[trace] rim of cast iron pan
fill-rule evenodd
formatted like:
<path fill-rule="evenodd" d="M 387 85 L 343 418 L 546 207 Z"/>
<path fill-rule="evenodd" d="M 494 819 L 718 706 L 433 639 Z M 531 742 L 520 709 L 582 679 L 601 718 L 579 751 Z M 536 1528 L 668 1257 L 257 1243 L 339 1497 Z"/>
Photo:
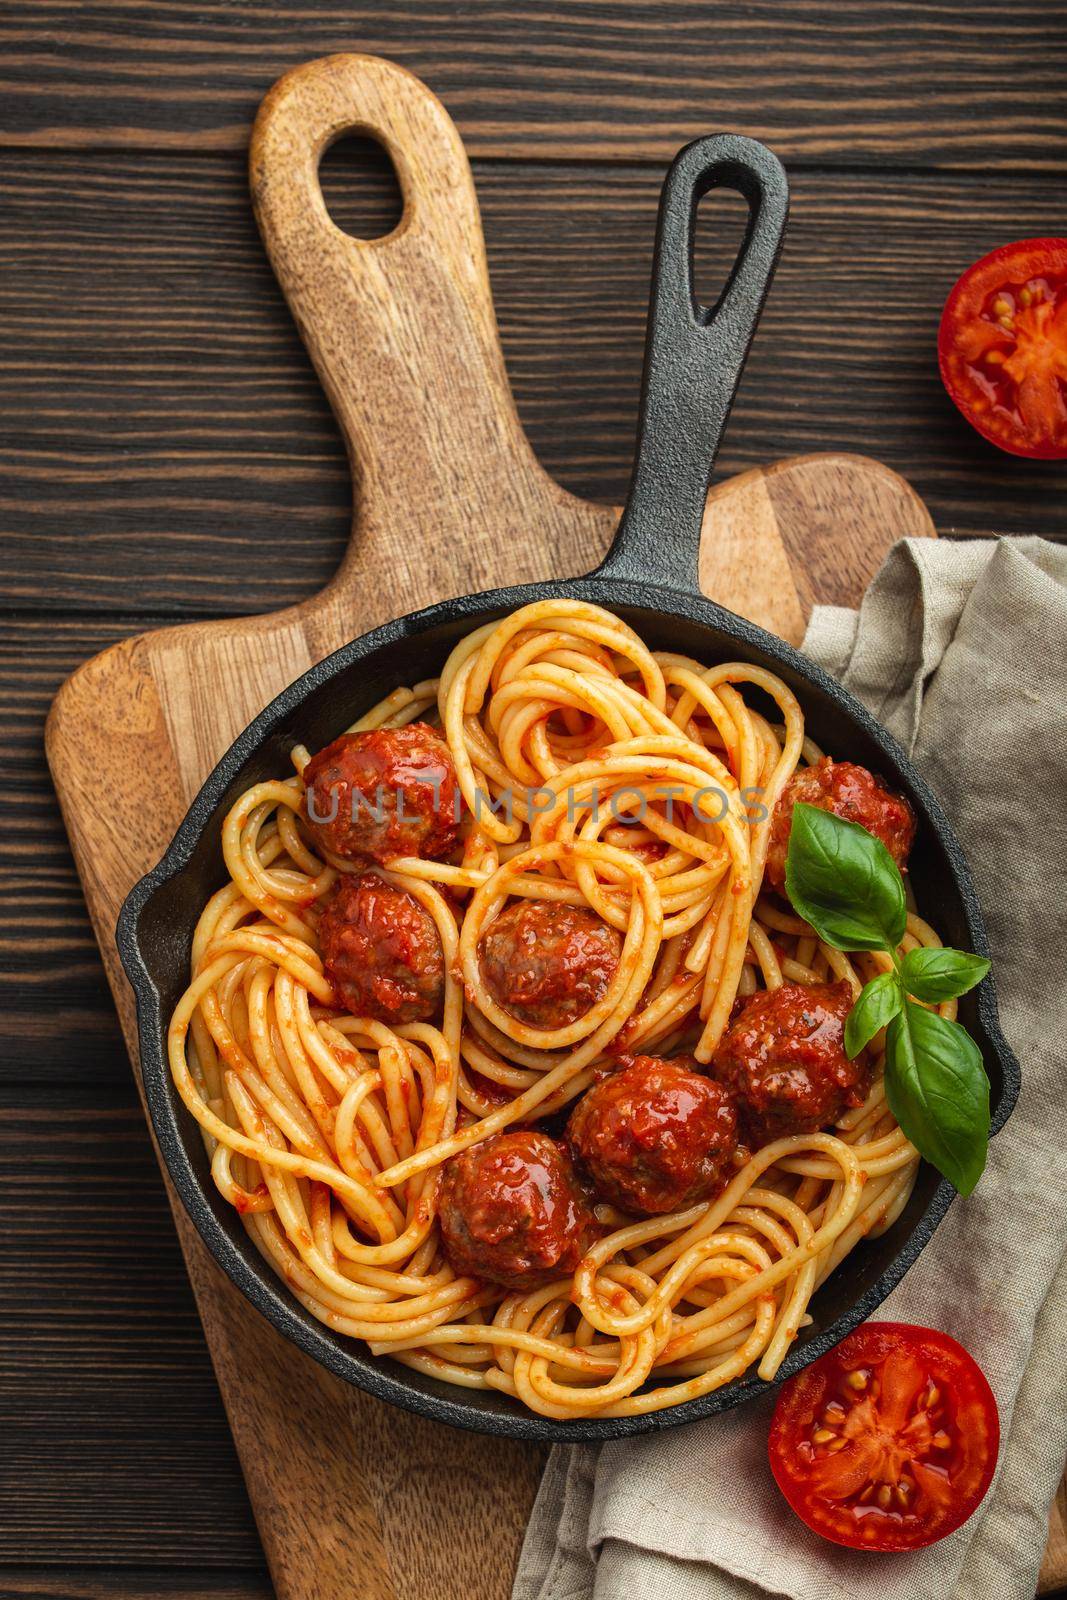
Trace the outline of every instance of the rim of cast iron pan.
<path fill-rule="evenodd" d="M 266 742 L 292 724 L 310 698 L 336 678 L 384 650 L 448 624 L 477 625 L 541 599 L 571 596 L 604 606 L 681 617 L 708 630 L 713 649 L 737 645 L 793 679 L 801 679 L 878 746 L 886 764 L 900 776 L 946 858 L 975 954 L 989 954 L 981 912 L 961 849 L 937 799 L 892 737 L 841 685 L 790 646 L 702 597 L 652 584 L 593 576 L 534 584 L 448 600 L 387 623 L 327 656 L 279 695 L 238 737 L 203 785 L 160 863 L 133 888 L 122 909 L 117 930 L 118 950 L 137 997 L 142 1077 L 153 1125 L 169 1173 L 200 1236 L 228 1277 L 277 1330 L 335 1375 L 401 1408 L 468 1430 L 538 1441 L 597 1441 L 650 1432 L 721 1412 L 769 1389 L 765 1381 L 747 1376 L 695 1400 L 645 1415 L 560 1421 L 524 1411 L 506 1397 L 493 1396 L 491 1407 L 432 1379 L 422 1379 L 389 1359 L 372 1357 L 355 1342 L 334 1337 L 292 1296 L 242 1232 L 238 1239 L 224 1227 L 190 1158 L 187 1139 L 201 1137 L 195 1123 L 183 1133 L 180 1106 L 167 1067 L 162 996 L 141 948 L 141 919 L 156 893 L 184 872 L 214 818 Z M 952 1186 L 942 1179 L 888 1267 L 845 1313 L 817 1335 L 791 1347 L 775 1381 L 780 1383 L 834 1346 L 877 1308 L 916 1260 L 955 1198 Z M 1019 1067 L 1001 1033 L 992 981 L 986 978 L 976 994 L 984 1055 L 998 1062 L 1002 1083 L 993 1110 L 993 1132 L 1003 1126 L 1019 1092 Z"/>

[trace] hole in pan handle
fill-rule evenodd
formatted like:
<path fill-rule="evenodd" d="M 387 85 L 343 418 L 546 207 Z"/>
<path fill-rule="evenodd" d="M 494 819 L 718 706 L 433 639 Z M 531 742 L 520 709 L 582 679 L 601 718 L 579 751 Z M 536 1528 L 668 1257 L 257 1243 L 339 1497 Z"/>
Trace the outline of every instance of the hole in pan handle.
<path fill-rule="evenodd" d="M 782 164 L 766 146 L 740 135 L 722 134 L 698 139 L 681 150 L 669 169 L 661 195 L 652 279 L 636 454 L 627 501 L 611 548 L 598 571 L 600 575 L 663 583 L 677 589 L 696 590 L 702 517 L 711 472 L 778 257 L 788 213 L 788 183 Z M 718 187 L 733 188 L 749 202 L 749 218 L 743 242 L 717 303 L 711 308 L 699 304 L 693 289 L 693 252 L 697 205 L 706 192 Z"/>

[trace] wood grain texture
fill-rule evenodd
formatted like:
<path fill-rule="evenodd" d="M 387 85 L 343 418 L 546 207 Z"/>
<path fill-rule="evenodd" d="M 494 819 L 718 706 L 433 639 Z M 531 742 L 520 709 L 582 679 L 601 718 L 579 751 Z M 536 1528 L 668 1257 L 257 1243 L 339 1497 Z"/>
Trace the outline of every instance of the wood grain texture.
<path fill-rule="evenodd" d="M 237 1574 L 206 1568 L 129 1568 L 72 1566 L 57 1563 L 52 1565 L 0 1566 L 0 1591 L 7 1600 L 115 1600 L 120 1593 L 124 1600 L 206 1600 L 210 1594 L 211 1600 L 273 1600 L 273 1589 L 266 1574 L 253 1571 Z"/>
<path fill-rule="evenodd" d="M 472 151 L 478 155 L 667 160 L 685 140 L 722 125 L 769 140 L 787 157 L 862 162 L 890 154 L 897 160 L 1064 170 L 1063 115 L 1067 78 L 1067 17 L 1049 0 L 946 0 L 935 6 L 912 0 L 826 7 L 813 0 L 556 0 L 552 3 L 444 5 L 428 0 L 341 7 L 336 0 L 284 0 L 267 8 L 175 0 L 163 5 L 36 0 L 32 7 L 11 8 L 3 32 L 3 137 L 12 144 L 243 149 L 257 102 L 268 84 L 295 61 L 349 47 L 394 57 L 426 79 L 451 108 Z"/>
<path fill-rule="evenodd" d="M 605 548 L 616 514 L 561 491 L 535 461 L 513 406 L 496 334 L 471 176 L 457 134 L 438 104 L 414 80 L 379 62 L 344 57 L 293 72 L 267 97 L 253 141 L 249 171 L 266 247 L 339 422 L 356 474 L 354 533 L 348 556 L 324 593 L 275 616 L 170 628 L 124 641 L 77 672 L 56 698 L 47 750 L 129 1044 L 135 1044 L 132 1012 L 110 937 L 119 903 L 132 880 L 155 857 L 203 774 L 236 730 L 295 671 L 383 617 L 471 587 L 587 568 Z M 283 1600 L 330 1600 L 350 1593 L 353 1571 L 370 1600 L 506 1594 L 540 1463 L 536 1451 L 431 1427 L 348 1389 L 287 1347 L 226 1284 L 179 1213 L 178 1229 L 276 1586 Z M 837 598 L 856 598 L 896 535 L 933 533 L 923 503 L 899 478 L 852 458 L 830 456 L 722 487 L 709 498 L 702 579 L 720 598 L 774 621 L 775 569 L 759 552 L 774 547 L 780 569 L 813 538 L 835 540 Z M 315 171 L 318 152 L 341 127 L 368 127 L 392 149 L 406 195 L 405 221 L 386 241 L 361 244 L 334 229 L 321 202 Z M 783 628 L 797 637 L 807 608 L 794 584 Z M 489 1546 L 470 1536 L 488 1509 L 495 1537 Z M 811 530 L 813 502 L 834 512 Z"/>
<path fill-rule="evenodd" d="M 62 680 L 81 662 L 126 634 L 142 632 L 153 620 L 142 614 L 122 618 L 86 620 L 7 616 L 0 632 L 0 761 L 4 774 L 0 816 L 0 1092 L 19 1088 L 79 1090 L 92 1083 L 105 1093 L 130 1081 L 114 1010 L 101 976 L 98 953 L 44 757 L 42 731 L 47 710 Z"/>
<path fill-rule="evenodd" d="M 34 1085 L 0 1090 L 0 1234 L 5 1242 L 0 1371 L 0 1592 L 7 1593 L 2 1569 L 13 1563 L 181 1564 L 191 1548 L 209 1550 L 217 1568 L 257 1569 L 261 1559 L 194 1306 L 180 1279 L 182 1260 L 133 1084 L 110 1093 L 95 1085 L 67 1091 L 61 1120 L 49 1095 Z M 113 1495 L 111 1473 L 137 1472 L 137 1496 Z M 165 1449 L 161 1446 L 160 1417 L 170 1419 Z"/>
<path fill-rule="evenodd" d="M 248 205 L 244 162 L 215 156 L 182 164 L 167 156 L 110 157 L 13 153 L 0 170 L 0 317 L 5 325 L 5 380 L 0 385 L 0 586 L 10 602 L 37 609 L 147 610 L 197 616 L 273 609 L 304 598 L 330 579 L 345 550 L 352 496 L 343 443 L 264 257 Z M 990 178 L 973 190 L 955 178 L 795 174 L 786 249 L 719 461 L 725 476 L 786 455 L 833 447 L 873 455 L 907 475 L 944 529 L 1062 532 L 1067 463 L 1032 464 L 1005 456 L 978 438 L 943 396 L 933 356 L 939 305 L 960 268 L 1000 239 L 1063 228 L 1061 186 L 1039 179 Z M 610 501 L 622 494 L 631 458 L 659 172 L 640 168 L 490 166 L 476 168 L 504 352 L 521 419 L 540 460 L 573 494 Z M 388 169 L 383 163 L 343 165 L 334 195 L 339 221 L 371 225 L 388 211 Z M 713 235 L 714 209 L 700 226 L 700 258 L 710 278 L 726 268 L 728 242 Z"/>

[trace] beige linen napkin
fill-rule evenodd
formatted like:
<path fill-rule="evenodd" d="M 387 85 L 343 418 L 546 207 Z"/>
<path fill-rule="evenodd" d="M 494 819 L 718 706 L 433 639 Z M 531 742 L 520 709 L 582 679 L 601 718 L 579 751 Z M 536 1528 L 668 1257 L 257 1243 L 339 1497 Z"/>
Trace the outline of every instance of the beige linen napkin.
<path fill-rule="evenodd" d="M 924 1553 L 890 1556 L 840 1550 L 810 1533 L 785 1505 L 765 1464 L 771 1397 L 686 1428 L 600 1447 L 557 1448 L 549 1460 L 523 1550 L 513 1600 L 756 1600 L 765 1593 L 809 1600 L 1031 1600 L 1046 1535 L 1048 1509 L 1067 1454 L 1067 915 L 1067 548 L 1020 539 L 961 543 L 908 541 L 893 549 L 858 613 L 822 607 L 813 615 L 804 648 L 860 697 L 907 748 L 944 803 L 969 856 L 988 923 L 1004 1030 L 1022 1062 L 1023 1090 L 1014 1114 L 992 1143 L 988 1168 L 972 1197 L 956 1201 L 929 1246 L 877 1315 L 937 1327 L 959 1338 L 982 1364 L 998 1397 L 1003 1433 L 1000 1471 L 986 1502 L 964 1528 Z"/>

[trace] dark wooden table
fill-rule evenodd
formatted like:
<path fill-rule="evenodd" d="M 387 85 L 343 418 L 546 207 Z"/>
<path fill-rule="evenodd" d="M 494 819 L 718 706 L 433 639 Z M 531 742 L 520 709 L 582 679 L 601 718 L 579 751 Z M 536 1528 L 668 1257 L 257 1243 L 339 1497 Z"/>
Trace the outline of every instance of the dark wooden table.
<path fill-rule="evenodd" d="M 261 253 L 247 202 L 243 153 L 254 107 L 275 76 L 304 58 L 345 48 L 388 54 L 426 78 L 456 117 L 474 160 L 503 340 L 523 419 L 542 459 L 570 488 L 618 500 L 629 468 L 656 194 L 667 157 L 694 134 L 728 126 L 768 139 L 788 163 L 795 201 L 787 250 L 719 467 L 726 474 L 791 453 L 830 447 L 874 454 L 911 478 L 944 530 L 1064 533 L 1067 467 L 1015 462 L 980 442 L 946 402 L 937 377 L 934 336 L 944 294 L 966 263 L 1007 239 L 1067 231 L 1067 12 L 1047 0 L 920 4 L 883 0 L 541 5 L 156 3 L 35 3 L 6 9 L 0 110 L 3 345 L 0 396 L 3 781 L 0 800 L 0 1591 L 3 1595 L 262 1598 L 270 1586 L 43 760 L 42 719 L 59 681 L 89 653 L 156 622 L 273 608 L 317 589 L 340 557 L 349 518 L 347 471 L 330 415 Z M 325 185 L 335 220 L 361 234 L 381 233 L 398 206 L 391 171 L 373 151 L 346 144 L 328 156 Z"/>

